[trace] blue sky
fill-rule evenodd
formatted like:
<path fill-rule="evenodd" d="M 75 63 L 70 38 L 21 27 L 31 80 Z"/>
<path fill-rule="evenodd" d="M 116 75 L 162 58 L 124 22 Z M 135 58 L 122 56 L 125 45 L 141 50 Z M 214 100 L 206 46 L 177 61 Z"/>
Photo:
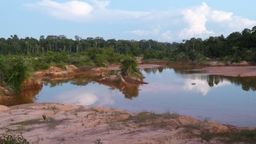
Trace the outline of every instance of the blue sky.
<path fill-rule="evenodd" d="M 133 39 L 137 40 L 144 39 L 151 39 L 170 42 L 177 41 L 194 37 L 200 37 L 205 38 L 211 35 L 218 35 L 222 34 L 226 35 L 233 31 L 240 31 L 244 28 L 250 28 L 256 24 L 256 16 L 254 10 L 256 4 L 256 0 L 249 0 L 245 1 L 237 0 L 152 0 L 21 0 L 2 0 L 0 3 L 1 20 L 0 37 L 8 37 L 14 34 L 24 37 L 28 36 L 37 38 L 41 35 L 65 35 L 72 38 L 76 35 L 83 37 L 95 37 L 100 36 L 108 39 L 112 38 L 119 39 Z"/>

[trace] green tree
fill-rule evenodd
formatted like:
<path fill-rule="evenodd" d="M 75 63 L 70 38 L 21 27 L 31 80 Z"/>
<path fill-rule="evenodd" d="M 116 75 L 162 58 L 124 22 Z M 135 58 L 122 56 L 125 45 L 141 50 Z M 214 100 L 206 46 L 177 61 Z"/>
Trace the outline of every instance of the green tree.
<path fill-rule="evenodd" d="M 22 84 L 26 78 L 27 78 L 29 74 L 29 70 L 28 67 L 24 61 L 24 59 L 20 58 L 11 58 L 6 60 L 0 59 L 0 70 L 1 76 L 0 74 L 1 83 L 2 83 L 8 87 L 16 93 L 17 93 L 21 90 Z"/>
<path fill-rule="evenodd" d="M 131 77 L 140 78 L 142 77 L 142 75 L 138 67 L 138 65 L 135 59 L 128 57 L 129 58 L 125 58 L 121 63 L 121 75 L 123 76 L 127 76 Z"/>

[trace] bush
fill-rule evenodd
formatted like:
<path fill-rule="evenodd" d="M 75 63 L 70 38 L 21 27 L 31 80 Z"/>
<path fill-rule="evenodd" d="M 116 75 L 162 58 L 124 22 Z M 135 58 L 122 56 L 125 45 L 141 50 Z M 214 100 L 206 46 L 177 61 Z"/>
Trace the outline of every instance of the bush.
<path fill-rule="evenodd" d="M 29 144 L 29 142 L 21 135 L 2 135 L 0 138 L 0 144 Z"/>
<path fill-rule="evenodd" d="M 138 65 L 135 59 L 128 57 L 124 59 L 121 63 L 121 75 L 124 76 L 128 76 L 132 77 L 141 78 L 142 76 L 142 75 L 138 68 Z"/>
<path fill-rule="evenodd" d="M 29 69 L 24 59 L 20 57 L 9 57 L 11 58 L 0 59 L 0 80 L 2 84 L 7 86 L 15 92 L 17 92 L 16 93 L 20 91 L 23 81 L 28 77 L 29 73 Z"/>

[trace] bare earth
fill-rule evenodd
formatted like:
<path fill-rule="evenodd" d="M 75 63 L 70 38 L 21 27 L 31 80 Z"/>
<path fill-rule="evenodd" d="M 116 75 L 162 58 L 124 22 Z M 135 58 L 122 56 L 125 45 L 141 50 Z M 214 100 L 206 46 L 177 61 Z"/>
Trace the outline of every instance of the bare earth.
<path fill-rule="evenodd" d="M 139 68 L 142 69 L 153 68 L 157 68 L 165 66 L 166 65 L 154 64 L 139 64 Z M 114 64 L 116 65 L 111 65 L 107 66 L 107 70 L 120 70 L 120 65 L 118 65 Z"/>
<path fill-rule="evenodd" d="M 204 144 L 219 144 L 224 143 L 218 138 L 214 138 L 208 141 L 204 140 L 201 136 L 205 133 L 213 133 L 211 134 L 226 133 L 235 129 L 231 127 L 208 121 L 200 121 L 187 116 L 182 116 L 175 114 L 159 114 L 147 113 L 133 114 L 120 110 L 97 108 L 88 108 L 80 106 L 56 104 L 29 104 L 27 105 L 23 105 L 6 108 L 5 106 L 0 106 L 0 135 L 4 133 L 18 134 L 20 133 L 28 140 L 32 143 L 39 144 L 69 144 L 73 143 L 80 144 L 142 144 Z"/>
<path fill-rule="evenodd" d="M 201 69 L 204 71 L 208 74 L 211 75 L 229 76 L 234 77 L 255 77 L 256 75 L 256 66 L 219 66 L 217 67 L 208 67 Z"/>

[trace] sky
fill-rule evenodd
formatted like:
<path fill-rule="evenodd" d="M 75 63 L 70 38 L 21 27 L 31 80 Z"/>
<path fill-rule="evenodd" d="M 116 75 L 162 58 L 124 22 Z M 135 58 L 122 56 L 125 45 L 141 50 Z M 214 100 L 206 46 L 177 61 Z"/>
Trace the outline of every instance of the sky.
<path fill-rule="evenodd" d="M 234 31 L 240 31 L 246 28 L 251 28 L 256 25 L 256 19 L 255 10 L 256 0 L 178 0 L 0 0 L 0 37 L 8 37 L 16 33 L 20 37 L 33 37 L 38 38 L 42 35 L 65 35 L 70 38 L 78 35 L 83 38 L 90 37 L 102 37 L 106 39 L 121 39 L 134 40 L 151 39 L 164 42 L 172 42 L 179 41 L 193 37 L 206 38 L 210 36 L 215 36 L 223 34 L 225 36 Z"/>

